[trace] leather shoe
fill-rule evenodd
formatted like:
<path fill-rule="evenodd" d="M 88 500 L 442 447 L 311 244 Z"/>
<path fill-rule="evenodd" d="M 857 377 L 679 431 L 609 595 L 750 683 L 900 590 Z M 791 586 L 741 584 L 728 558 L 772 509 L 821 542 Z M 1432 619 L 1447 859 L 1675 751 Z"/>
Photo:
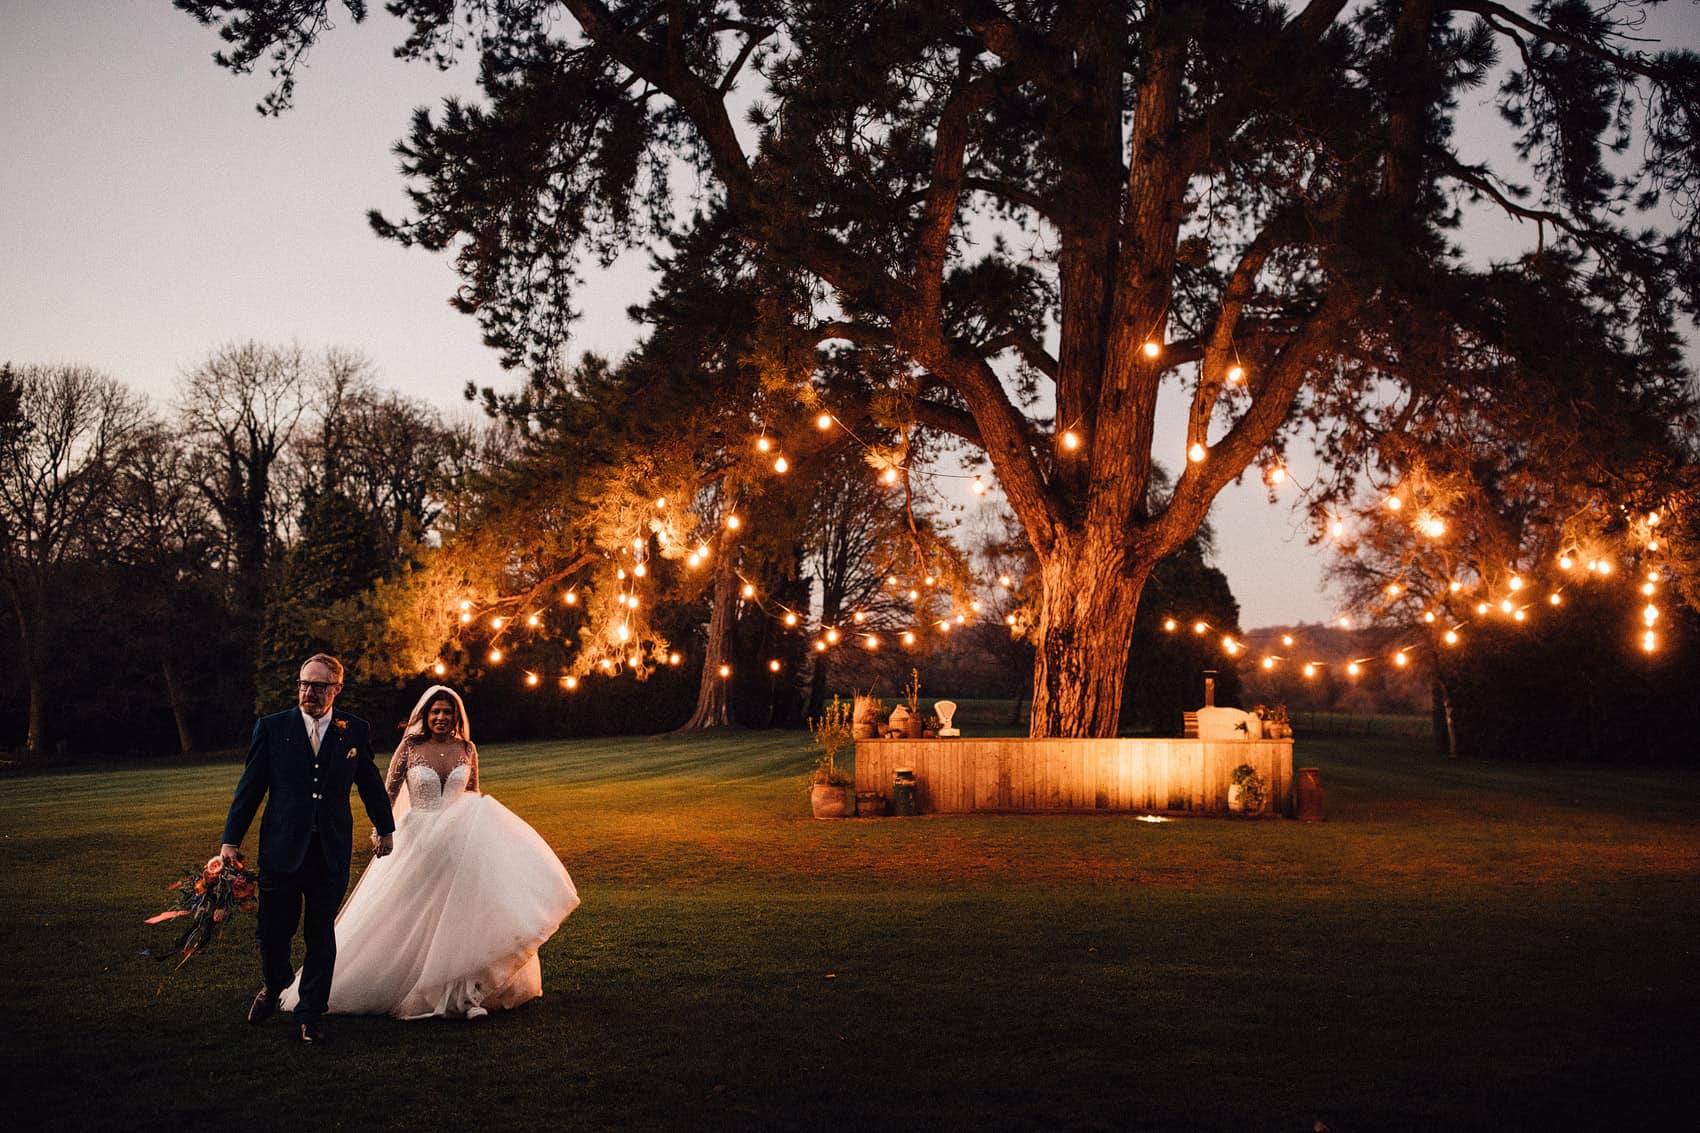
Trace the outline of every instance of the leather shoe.
<path fill-rule="evenodd" d="M 322 1042 L 324 1038 L 320 1025 L 316 1022 L 309 1022 L 300 1024 L 300 1040 L 306 1044 L 313 1044 Z"/>
<path fill-rule="evenodd" d="M 247 1023 L 252 1024 L 261 1024 L 277 1010 L 279 996 L 270 993 L 267 988 L 262 987 L 255 997 L 247 1015 Z"/>

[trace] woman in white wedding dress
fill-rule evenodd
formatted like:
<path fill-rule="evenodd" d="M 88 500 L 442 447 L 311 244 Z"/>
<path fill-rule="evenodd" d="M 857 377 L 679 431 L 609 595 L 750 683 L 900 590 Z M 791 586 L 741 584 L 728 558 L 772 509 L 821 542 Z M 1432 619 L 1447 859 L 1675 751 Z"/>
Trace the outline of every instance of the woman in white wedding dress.
<path fill-rule="evenodd" d="M 512 1008 L 542 994 L 538 949 L 580 902 L 567 870 L 540 835 L 500 803 L 478 791 L 478 761 L 463 703 L 450 688 L 435 684 L 416 703 L 385 780 L 397 822 L 392 855 L 374 859 L 337 917 L 335 964 L 328 1009 L 332 1014 L 388 1014 L 404 1020 L 436 1016 L 477 1018 L 496 1008 Z M 280 1005 L 292 1010 L 298 987 L 289 988 Z"/>

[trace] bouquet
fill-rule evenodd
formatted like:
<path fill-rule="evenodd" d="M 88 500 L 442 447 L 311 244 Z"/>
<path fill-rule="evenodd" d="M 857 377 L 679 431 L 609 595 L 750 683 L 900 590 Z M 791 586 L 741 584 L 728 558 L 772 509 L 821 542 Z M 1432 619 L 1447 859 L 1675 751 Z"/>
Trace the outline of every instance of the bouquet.
<path fill-rule="evenodd" d="M 246 869 L 240 858 L 228 861 L 215 856 L 199 867 L 188 867 L 183 876 L 166 888 L 179 892 L 180 907 L 147 918 L 146 923 L 157 924 L 185 917 L 190 920 L 171 951 L 155 953 L 150 949 L 147 954 L 156 959 L 165 959 L 174 954 L 180 955 L 179 967 L 195 954 L 210 946 L 220 935 L 233 910 L 253 911 L 258 884 L 257 875 Z"/>

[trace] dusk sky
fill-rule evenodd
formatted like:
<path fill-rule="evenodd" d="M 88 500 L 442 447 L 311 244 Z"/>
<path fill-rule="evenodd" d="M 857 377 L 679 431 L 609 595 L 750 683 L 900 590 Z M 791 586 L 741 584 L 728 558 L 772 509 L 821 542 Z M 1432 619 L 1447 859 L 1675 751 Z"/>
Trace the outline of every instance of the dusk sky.
<path fill-rule="evenodd" d="M 451 94 L 477 95 L 470 66 L 446 74 L 391 58 L 399 27 L 377 4 L 366 24 L 340 26 L 320 43 L 298 83 L 295 108 L 280 118 L 262 118 L 253 107 L 271 87 L 265 75 L 236 77 L 211 62 L 218 38 L 163 0 L 0 0 L 0 287 L 0 359 L 20 363 L 82 363 L 105 371 L 164 407 L 171 403 L 179 374 L 224 342 L 244 339 L 359 348 L 377 364 L 381 383 L 460 415 L 473 412 L 459 396 L 466 382 L 510 387 L 517 381 L 481 343 L 476 322 L 446 304 L 458 281 L 444 258 L 377 239 L 365 221 L 368 207 L 405 215 L 403 185 L 390 146 L 404 132 L 412 109 Z M 1241 605 L 1243 627 L 1331 619 L 1341 613 L 1320 587 L 1325 552 L 1307 545 L 1301 516 L 1287 506 L 1270 506 L 1261 482 L 1249 481 L 1226 491 L 1213 512 L 1221 565 Z M 647 292 L 647 258 L 633 254 L 583 291 L 573 350 L 623 354 L 636 335 L 623 311 Z M 1668 15 L 1683 43 L 1700 46 L 1700 18 L 1691 4 L 1677 3 Z M 1158 459 L 1174 468 L 1184 459 L 1181 425 L 1160 426 Z"/>

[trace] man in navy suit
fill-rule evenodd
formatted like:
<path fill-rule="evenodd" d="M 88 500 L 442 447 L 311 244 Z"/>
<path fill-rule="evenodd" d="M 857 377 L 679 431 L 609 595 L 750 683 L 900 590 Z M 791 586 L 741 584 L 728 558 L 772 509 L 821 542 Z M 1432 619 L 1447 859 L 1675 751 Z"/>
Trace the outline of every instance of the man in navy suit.
<path fill-rule="evenodd" d="M 330 655 L 316 654 L 301 666 L 297 707 L 259 719 L 223 833 L 222 857 L 233 860 L 263 799 L 269 797 L 260 828 L 258 931 L 264 983 L 247 1014 L 249 1023 L 261 1023 L 277 1010 L 278 998 L 293 981 L 291 949 L 297 926 L 304 918 L 305 955 L 295 1017 L 303 1042 L 321 1041 L 320 1018 L 328 1004 L 336 953 L 335 918 L 348 886 L 352 845 L 352 820 L 348 788 L 356 787 L 375 830 L 374 849 L 378 857 L 391 852 L 394 823 L 383 777 L 375 766 L 367 721 L 331 708 L 342 687 L 343 665 Z"/>

